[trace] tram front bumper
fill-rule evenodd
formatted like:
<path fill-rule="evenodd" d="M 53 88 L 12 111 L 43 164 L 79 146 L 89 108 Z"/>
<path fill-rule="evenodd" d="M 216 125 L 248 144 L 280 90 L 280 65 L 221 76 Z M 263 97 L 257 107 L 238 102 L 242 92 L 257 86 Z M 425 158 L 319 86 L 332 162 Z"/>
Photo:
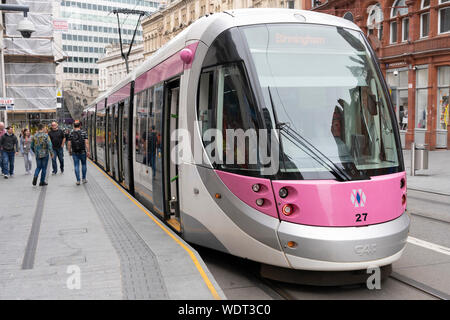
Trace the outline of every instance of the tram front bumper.
<path fill-rule="evenodd" d="M 278 230 L 279 238 L 287 259 L 293 269 L 332 271 L 358 270 L 370 267 L 387 265 L 399 259 L 405 247 L 409 231 L 410 219 L 405 211 L 401 216 L 394 220 L 383 223 L 361 227 L 323 227 L 300 225 L 282 221 Z"/>

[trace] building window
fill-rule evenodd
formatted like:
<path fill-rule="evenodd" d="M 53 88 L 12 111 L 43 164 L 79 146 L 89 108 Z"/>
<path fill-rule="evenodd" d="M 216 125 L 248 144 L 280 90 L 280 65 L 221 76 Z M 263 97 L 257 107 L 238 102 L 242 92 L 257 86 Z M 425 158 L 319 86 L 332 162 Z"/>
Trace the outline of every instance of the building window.
<path fill-rule="evenodd" d="M 438 122 L 437 128 L 443 130 L 447 130 L 448 126 L 450 122 L 450 109 L 449 105 L 450 89 L 450 66 L 444 66 L 438 68 L 438 111 L 437 109 L 438 114 L 437 118 Z"/>
<path fill-rule="evenodd" d="M 392 8 L 392 10 L 391 17 L 395 17 L 398 15 L 402 16 L 408 14 L 408 9 L 406 4 L 406 0 L 397 0 L 394 4 Z"/>
<path fill-rule="evenodd" d="M 423 129 L 427 129 L 427 122 L 428 88 L 428 67 L 424 68 L 416 70 L 416 128 Z"/>
<path fill-rule="evenodd" d="M 391 26 L 390 30 L 391 32 L 390 43 L 396 43 L 397 41 L 397 23 L 398 22 L 395 21 L 391 22 Z"/>
<path fill-rule="evenodd" d="M 441 34 L 450 32 L 450 5 L 449 7 L 445 7 L 439 10 L 439 33 Z M 447 2 L 450 1 L 450 0 L 444 1 L 446 0 L 442 0 L 441 3 Z"/>
<path fill-rule="evenodd" d="M 369 34 L 373 34 L 375 29 L 376 31 L 377 29 L 377 37 L 380 41 L 382 38 L 382 32 L 383 28 L 382 24 L 384 17 L 383 18 L 383 13 L 381 7 L 379 3 L 376 3 L 376 4 L 369 6 L 367 10 L 368 14 L 367 26 L 368 28 Z"/>
<path fill-rule="evenodd" d="M 396 70 L 394 71 L 388 71 L 386 75 L 386 80 L 390 90 L 391 94 L 391 98 L 394 108 L 399 125 L 400 130 L 407 130 L 408 126 L 408 70 Z"/>
<path fill-rule="evenodd" d="M 409 39 L 409 18 L 404 18 L 402 21 L 402 41 L 408 41 Z"/>
<path fill-rule="evenodd" d="M 408 14 L 408 9 L 406 4 L 406 0 L 398 0 L 394 2 L 391 12 L 391 19 L 394 19 L 398 17 L 396 16 L 403 16 Z M 391 24 L 390 37 L 391 43 L 396 43 L 398 39 L 397 38 L 397 30 L 398 26 L 396 21 L 392 21 Z M 409 18 L 404 18 L 402 21 L 403 28 L 405 25 L 405 20 Z M 405 32 L 402 32 L 403 36 L 405 36 Z M 409 27 L 409 20 L 407 23 Z"/>
<path fill-rule="evenodd" d="M 429 33 L 429 16 L 430 16 L 429 12 L 428 12 L 421 15 L 420 36 L 422 38 L 428 37 Z"/>

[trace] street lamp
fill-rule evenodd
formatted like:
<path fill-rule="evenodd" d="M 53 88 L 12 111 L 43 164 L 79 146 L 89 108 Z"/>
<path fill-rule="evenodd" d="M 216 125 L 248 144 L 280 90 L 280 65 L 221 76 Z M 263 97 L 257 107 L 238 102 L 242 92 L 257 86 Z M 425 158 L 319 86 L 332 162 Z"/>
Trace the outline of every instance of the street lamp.
<path fill-rule="evenodd" d="M 32 22 L 28 20 L 27 15 L 29 11 L 29 6 L 20 5 L 0 4 L 0 11 L 21 11 L 24 15 L 24 19 L 19 22 L 17 27 L 17 31 L 21 33 L 22 37 L 26 38 L 30 38 L 32 33 L 35 32 L 35 27 Z M 2 47 L 1 50 L 1 64 L 2 84 L 1 88 L 2 92 L 2 96 L 6 95 L 5 79 L 4 70 L 5 72 L 4 63 L 4 52 Z M 7 112 L 5 109 L 4 114 L 4 121 L 7 126 Z"/>

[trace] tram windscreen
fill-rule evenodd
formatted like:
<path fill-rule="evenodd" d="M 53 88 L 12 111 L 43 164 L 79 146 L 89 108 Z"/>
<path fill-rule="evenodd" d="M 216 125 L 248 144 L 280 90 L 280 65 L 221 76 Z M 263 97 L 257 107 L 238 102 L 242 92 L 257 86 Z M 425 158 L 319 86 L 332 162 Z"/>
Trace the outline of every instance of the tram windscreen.
<path fill-rule="evenodd" d="M 242 27 L 256 70 L 266 106 L 272 106 L 276 124 L 280 131 L 280 138 L 282 149 L 280 168 L 281 173 L 298 172 L 305 178 L 332 178 L 332 171 L 329 165 L 324 165 L 323 159 L 353 177 L 385 174 L 399 171 L 399 158 L 393 122 L 384 91 L 372 56 L 359 32 L 338 27 L 318 25 L 298 24 L 269 24 Z"/>

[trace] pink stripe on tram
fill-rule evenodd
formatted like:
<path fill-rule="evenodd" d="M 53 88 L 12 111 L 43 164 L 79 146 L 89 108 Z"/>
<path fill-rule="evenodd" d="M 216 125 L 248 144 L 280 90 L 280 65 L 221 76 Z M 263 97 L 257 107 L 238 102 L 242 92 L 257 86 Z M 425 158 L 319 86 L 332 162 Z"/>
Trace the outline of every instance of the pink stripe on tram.
<path fill-rule="evenodd" d="M 185 64 L 182 60 L 180 56 L 181 51 L 176 53 L 161 63 L 137 78 L 135 84 L 135 92 L 139 92 L 148 88 L 162 81 L 170 78 L 174 76 L 183 72 L 183 70 L 190 69 L 192 65 L 194 58 L 189 64 Z M 190 49 L 195 57 L 195 53 L 198 45 L 198 41 L 185 47 L 184 49 Z"/>

